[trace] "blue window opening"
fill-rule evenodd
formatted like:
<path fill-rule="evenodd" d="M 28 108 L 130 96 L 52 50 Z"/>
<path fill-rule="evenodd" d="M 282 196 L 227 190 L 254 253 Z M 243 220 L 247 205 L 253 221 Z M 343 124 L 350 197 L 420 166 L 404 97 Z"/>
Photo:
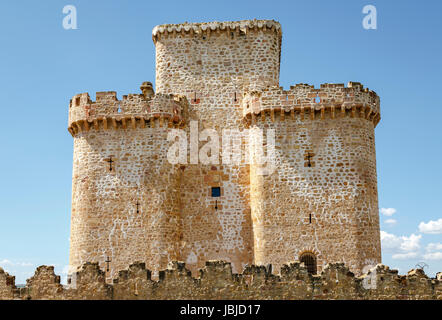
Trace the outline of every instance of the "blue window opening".
<path fill-rule="evenodd" d="M 212 187 L 212 197 L 220 197 L 221 195 L 221 188 L 219 187 Z"/>

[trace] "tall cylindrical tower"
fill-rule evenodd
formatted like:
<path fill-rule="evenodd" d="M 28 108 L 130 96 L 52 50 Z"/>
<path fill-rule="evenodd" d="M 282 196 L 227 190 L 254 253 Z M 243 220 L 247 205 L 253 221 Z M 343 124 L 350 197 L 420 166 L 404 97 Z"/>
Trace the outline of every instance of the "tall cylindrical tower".
<path fill-rule="evenodd" d="M 71 101 L 69 113 L 69 130 L 74 138 L 74 156 L 73 165 L 70 264 L 72 270 L 86 262 L 99 262 L 102 269 L 107 271 L 107 276 L 112 279 L 119 270 L 123 270 L 130 264 L 136 261 L 144 261 L 151 270 L 157 270 L 165 268 L 170 260 L 179 260 L 178 247 L 180 232 L 180 213 L 179 188 L 180 172 L 167 161 L 167 132 L 181 121 L 181 113 L 186 104 L 185 100 L 168 95 L 157 95 L 153 98 L 153 91 L 150 84 L 146 83 L 142 85 L 143 94 L 124 96 L 120 102 L 114 92 L 102 92 L 96 94 L 96 102 L 91 101 L 87 93 L 75 96 Z"/>
<path fill-rule="evenodd" d="M 162 93 L 184 94 L 189 102 L 189 120 L 197 122 L 200 134 L 204 129 L 213 129 L 220 138 L 224 130 L 237 129 L 242 130 L 244 126 L 240 104 L 244 90 L 260 90 L 269 86 L 278 85 L 281 41 L 281 26 L 275 21 L 252 20 L 252 21 L 200 23 L 156 26 L 153 31 L 153 37 L 156 47 L 156 91 Z M 244 266 L 253 261 L 253 239 L 250 216 L 249 179 L 249 167 L 244 160 L 240 163 L 206 164 L 194 159 L 189 159 L 189 164 L 183 167 L 183 180 L 185 184 L 181 191 L 182 197 L 183 219 L 182 257 L 192 271 L 204 266 L 205 261 L 214 259 L 231 261 L 235 272 L 241 272 Z M 206 141 L 200 141 L 196 153 L 205 145 Z M 191 130 L 187 127 L 189 137 Z"/>
<path fill-rule="evenodd" d="M 277 87 L 247 94 L 243 101 L 244 115 L 251 127 L 264 130 L 275 129 L 275 171 L 269 175 L 258 175 L 259 165 L 251 165 L 251 204 L 255 246 L 255 263 L 262 264 L 272 263 L 277 271 L 287 261 L 300 260 L 308 264 L 312 272 L 321 270 L 326 263 L 345 262 L 355 273 L 360 273 L 365 266 L 374 265 L 381 261 L 378 209 L 376 163 L 374 129 L 379 120 L 379 97 L 373 92 L 365 89 L 358 83 L 349 83 L 349 87 L 339 84 L 326 84 L 317 89 L 312 86 L 300 84 L 285 91 Z"/>

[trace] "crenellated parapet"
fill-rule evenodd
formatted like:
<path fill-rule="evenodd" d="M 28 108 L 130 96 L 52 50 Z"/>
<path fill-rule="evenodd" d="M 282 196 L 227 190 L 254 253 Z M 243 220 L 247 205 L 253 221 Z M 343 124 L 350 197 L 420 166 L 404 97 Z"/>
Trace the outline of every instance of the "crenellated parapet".
<path fill-rule="evenodd" d="M 54 273 L 54 267 L 42 266 L 37 269 L 34 276 L 27 281 L 26 288 L 15 289 L 13 278 L 0 270 L 0 300 L 20 299 L 25 300 L 80 300 L 84 299 L 111 300 L 162 300 L 166 299 L 185 300 L 213 300 L 218 299 L 265 300 L 274 299 L 291 300 L 295 299 L 310 300 L 346 299 L 359 300 L 399 299 L 406 300 L 442 299 L 442 281 L 435 278 L 431 279 L 420 269 L 413 269 L 405 275 L 398 275 L 397 270 L 391 270 L 386 266 L 379 264 L 360 277 L 356 277 L 343 263 L 328 264 L 320 274 L 311 275 L 303 263 L 293 262 L 283 265 L 280 276 L 273 274 L 271 265 L 265 266 L 250 265 L 246 267 L 242 273 L 233 273 L 231 264 L 224 261 L 209 261 L 199 272 L 199 278 L 193 277 L 184 262 L 170 262 L 168 269 L 160 271 L 158 280 L 151 279 L 152 272 L 146 268 L 145 263 L 134 263 L 125 270 L 119 272 L 119 276 L 110 284 L 105 283 L 106 273 L 100 269 L 97 263 L 85 263 L 71 276 L 68 286 L 60 285 L 60 277 Z"/>
<path fill-rule="evenodd" d="M 245 35 L 250 32 L 256 31 L 275 32 L 281 37 L 282 33 L 281 24 L 273 20 L 254 20 L 248 20 L 229 22 L 220 22 L 196 23 L 169 24 L 156 26 L 152 32 L 152 38 L 154 42 L 163 37 L 182 35 L 194 35 L 209 36 L 212 34 L 219 34 L 224 33 L 230 37 L 237 35 Z"/>
<path fill-rule="evenodd" d="M 274 121 L 275 114 L 280 114 L 282 119 L 286 117 L 293 118 L 298 117 L 302 120 L 306 118 L 314 119 L 337 118 L 346 116 L 364 118 L 372 122 L 376 126 L 380 120 L 380 100 L 375 92 L 363 87 L 362 84 L 355 82 L 349 82 L 346 88 L 344 84 L 322 84 L 319 89 L 307 84 L 299 84 L 290 87 L 290 90 L 285 90 L 280 87 L 271 87 L 261 91 L 246 92 L 242 100 L 243 115 L 246 120 L 254 121 L 256 116 L 260 115 L 265 117 L 267 113 Z"/>
<path fill-rule="evenodd" d="M 124 95 L 122 100 L 118 100 L 116 92 L 113 91 L 96 93 L 96 101 L 92 101 L 88 93 L 84 93 L 76 95 L 71 99 L 69 109 L 69 119 L 68 130 L 73 136 L 79 132 L 88 131 L 92 129 L 99 130 L 116 129 L 120 128 L 124 129 L 150 126 L 154 128 L 155 122 L 159 122 L 159 126 L 167 126 L 178 125 L 182 123 L 184 119 L 184 114 L 187 109 L 187 99 L 183 96 L 164 94 L 159 93 L 155 94 L 146 90 L 144 84 L 142 85 L 143 94 L 132 94 Z"/>

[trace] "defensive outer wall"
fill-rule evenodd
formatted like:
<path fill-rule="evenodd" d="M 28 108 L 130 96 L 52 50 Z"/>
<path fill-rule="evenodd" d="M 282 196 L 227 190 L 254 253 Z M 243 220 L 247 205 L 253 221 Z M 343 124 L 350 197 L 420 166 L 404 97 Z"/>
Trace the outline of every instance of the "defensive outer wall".
<path fill-rule="evenodd" d="M 186 300 L 214 300 L 219 299 L 252 300 L 292 299 L 313 300 L 337 299 L 368 300 L 398 299 L 405 300 L 428 300 L 433 299 L 442 300 L 442 273 L 438 273 L 438 279 L 429 279 L 421 269 L 412 270 L 403 276 L 383 265 L 379 265 L 358 278 L 342 264 L 331 264 L 325 267 L 321 274 L 312 276 L 303 265 L 296 262 L 281 266 L 281 276 L 272 275 L 271 266 L 247 266 L 242 274 L 233 274 L 230 263 L 219 261 L 206 262 L 205 267 L 198 272 L 198 278 L 193 278 L 184 263 L 176 262 L 170 263 L 169 268 L 159 273 L 159 280 L 152 280 L 150 270 L 146 269 L 144 263 L 137 263 L 120 272 L 111 285 L 105 282 L 105 272 L 99 269 L 98 264 L 84 264 L 75 275 L 75 281 L 68 286 L 60 285 L 60 277 L 55 274 L 53 267 L 44 266 L 38 267 L 33 277 L 28 280 L 25 288 L 16 288 L 14 278 L 0 269 L 0 300 L 124 300 L 128 299 L 135 300 L 163 300 L 167 299 Z"/>

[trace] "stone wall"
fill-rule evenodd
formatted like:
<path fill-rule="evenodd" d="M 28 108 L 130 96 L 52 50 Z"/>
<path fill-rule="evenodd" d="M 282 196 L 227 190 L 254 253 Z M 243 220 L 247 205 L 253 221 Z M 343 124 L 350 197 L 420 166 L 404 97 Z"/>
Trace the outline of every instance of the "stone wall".
<path fill-rule="evenodd" d="M 0 299 L 7 300 L 14 298 L 15 282 L 15 277 L 11 276 L 7 273 L 1 268 L 0 269 Z"/>
<path fill-rule="evenodd" d="M 10 281 L 4 281 L 6 275 L 0 268 L 0 300 L 113 300 L 217 300 L 221 299 L 254 300 L 321 300 L 330 299 L 363 300 L 391 299 L 412 300 L 442 299 L 442 279 L 429 279 L 421 269 L 412 270 L 403 276 L 383 265 L 378 265 L 365 274 L 357 278 L 344 264 L 330 264 L 318 275 L 311 276 L 302 264 L 295 262 L 282 266 L 280 275 L 274 275 L 271 270 L 271 266 L 250 266 L 245 268 L 242 274 L 234 274 L 230 263 L 219 261 L 206 262 L 205 267 L 199 271 L 199 276 L 195 279 L 182 262 L 172 262 L 167 269 L 160 272 L 158 281 L 152 280 L 150 270 L 146 269 L 144 263 L 133 264 L 126 270 L 120 272 L 112 285 L 106 284 L 104 272 L 95 264 L 85 263 L 71 280 L 70 286 L 60 285 L 60 277 L 54 274 L 54 267 L 42 266 L 37 269 L 34 276 L 28 280 L 25 288 L 16 289 L 12 276 Z"/>
<path fill-rule="evenodd" d="M 177 253 L 180 236 L 179 184 L 181 171 L 167 161 L 167 127 L 88 131 L 79 133 L 75 136 L 74 147 L 70 256 L 70 265 L 76 267 L 88 261 L 98 261 L 101 267 L 106 269 L 109 278 L 114 278 L 117 271 L 136 261 L 150 261 L 149 268 L 156 270 L 167 267 L 168 262 L 179 258 Z"/>

